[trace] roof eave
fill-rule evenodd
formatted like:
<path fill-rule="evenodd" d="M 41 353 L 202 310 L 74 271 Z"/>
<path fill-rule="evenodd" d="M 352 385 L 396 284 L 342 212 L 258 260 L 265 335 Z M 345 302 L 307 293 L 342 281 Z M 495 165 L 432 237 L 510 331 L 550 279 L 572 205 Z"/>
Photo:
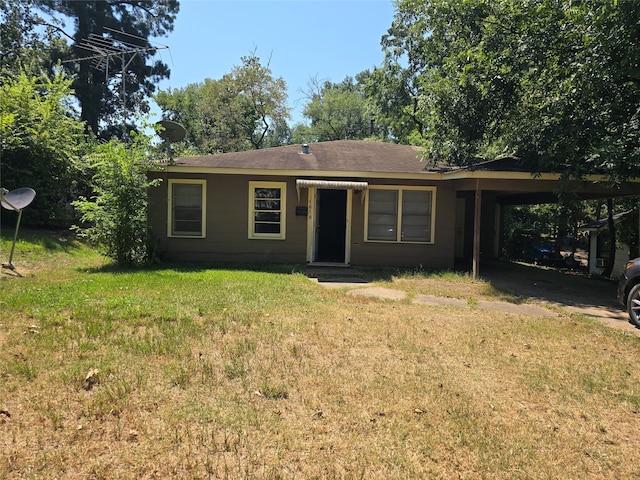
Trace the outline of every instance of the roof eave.
<path fill-rule="evenodd" d="M 497 171 L 490 171 L 484 170 L 480 171 L 460 170 L 449 172 L 443 174 L 443 178 L 447 180 L 472 179 L 501 179 L 524 180 L 557 180 L 561 177 L 559 174 L 543 173 L 536 175 L 529 172 Z"/>
<path fill-rule="evenodd" d="M 561 175 L 557 173 L 544 173 L 536 174 L 529 172 L 499 171 L 491 171 L 485 170 L 479 171 L 457 170 L 455 171 L 443 173 L 443 179 L 448 180 L 473 179 L 484 179 L 525 180 L 539 180 L 556 181 L 560 179 Z M 605 183 L 610 182 L 610 178 L 605 175 L 586 175 L 581 181 L 597 183 Z M 640 178 L 627 179 L 627 182 L 634 183 L 640 183 Z"/>
<path fill-rule="evenodd" d="M 172 173 L 193 174 L 245 175 L 268 176 L 304 177 L 351 178 L 401 179 L 408 180 L 466 180 L 470 179 L 509 180 L 558 181 L 562 175 L 555 173 L 549 173 L 533 174 L 529 172 L 497 171 L 481 171 L 459 170 L 447 172 L 435 172 L 431 171 L 409 172 L 363 171 L 310 170 L 304 169 L 270 169 L 193 166 L 185 166 L 166 165 L 159 167 L 157 171 Z M 597 183 L 606 183 L 611 180 L 605 175 L 587 175 L 582 181 Z M 640 183 L 640 178 L 628 179 L 628 183 Z"/>
<path fill-rule="evenodd" d="M 289 169 L 265 169 L 213 167 L 191 166 L 164 166 L 157 171 L 172 173 L 203 174 L 238 175 L 279 176 L 296 177 L 303 177 L 316 176 L 331 178 L 350 178 L 355 177 L 403 179 L 415 180 L 442 180 L 444 175 L 440 172 L 388 172 L 366 171 L 341 171 L 319 170 Z"/>

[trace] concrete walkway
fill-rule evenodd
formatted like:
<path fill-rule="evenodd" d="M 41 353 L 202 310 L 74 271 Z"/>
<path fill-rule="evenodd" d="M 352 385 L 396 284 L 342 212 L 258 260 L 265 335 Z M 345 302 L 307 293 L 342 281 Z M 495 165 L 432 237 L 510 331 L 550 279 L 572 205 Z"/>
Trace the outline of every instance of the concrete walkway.
<path fill-rule="evenodd" d="M 500 301 L 487 301 L 483 300 L 475 302 L 471 305 L 465 300 L 461 299 L 422 294 L 418 294 L 413 298 L 412 303 L 417 304 L 426 304 L 455 307 L 459 309 L 464 308 L 472 309 L 477 308 L 484 310 L 493 310 L 511 313 L 540 316 L 556 316 L 557 314 L 550 310 L 537 305 L 529 304 L 517 304 Z M 407 298 L 407 293 L 401 290 L 375 286 L 367 286 L 370 284 L 361 279 L 340 279 L 339 281 L 323 280 L 313 277 L 309 279 L 326 288 L 335 289 L 346 289 L 346 295 L 371 297 L 388 300 L 403 300 Z"/>
<path fill-rule="evenodd" d="M 615 287 L 611 293 L 611 285 L 606 285 L 607 289 L 597 284 L 603 295 L 598 297 L 591 292 L 584 292 L 582 297 L 578 291 L 575 295 L 558 296 L 557 287 L 555 292 L 547 291 L 544 282 L 529 282 L 523 277 L 508 277 L 502 273 L 496 276 L 490 275 L 486 279 L 499 288 L 517 295 L 524 299 L 526 303 L 515 303 L 483 300 L 475 301 L 471 304 L 463 299 L 443 297 L 423 294 L 416 295 L 411 301 L 415 304 L 448 306 L 460 309 L 479 309 L 534 316 L 559 316 L 558 309 L 594 318 L 611 327 L 619 329 L 634 335 L 640 336 L 640 330 L 629 323 L 626 312 L 615 303 Z M 357 271 L 343 270 L 338 271 L 326 270 L 313 271 L 306 273 L 310 280 L 325 288 L 345 290 L 346 295 L 370 297 L 395 301 L 405 300 L 407 295 L 406 291 L 373 285 L 357 275 Z"/>

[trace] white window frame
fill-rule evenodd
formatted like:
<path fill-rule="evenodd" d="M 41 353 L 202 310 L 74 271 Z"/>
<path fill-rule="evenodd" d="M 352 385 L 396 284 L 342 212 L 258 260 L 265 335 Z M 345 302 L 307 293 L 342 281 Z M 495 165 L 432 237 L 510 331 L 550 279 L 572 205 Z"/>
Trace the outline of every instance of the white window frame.
<path fill-rule="evenodd" d="M 173 238 L 206 238 L 206 180 L 200 179 L 168 179 L 168 209 L 167 232 L 167 236 Z M 173 184 L 190 184 L 201 185 L 201 203 L 202 207 L 201 212 L 201 230 L 199 234 L 195 233 L 190 233 L 184 234 L 173 232 Z"/>
<path fill-rule="evenodd" d="M 416 244 L 435 244 L 435 238 L 436 199 L 436 187 L 404 186 L 371 186 L 370 184 L 366 199 L 364 234 L 364 241 L 374 243 L 393 243 Z M 406 191 L 431 191 L 430 233 L 430 239 L 427 241 L 415 241 L 417 240 L 405 241 L 402 240 L 402 215 L 403 193 Z M 369 239 L 369 212 L 370 192 L 373 190 L 391 190 L 397 192 L 396 219 L 396 238 L 387 240 L 379 239 Z"/>
<path fill-rule="evenodd" d="M 249 181 L 248 210 L 248 239 L 267 239 L 286 240 L 286 196 L 287 186 L 286 182 L 275 182 Z M 275 188 L 280 189 L 280 215 L 280 219 L 279 223 L 280 229 L 279 233 L 255 233 L 255 215 L 256 211 L 255 204 L 255 191 L 259 188 Z"/>

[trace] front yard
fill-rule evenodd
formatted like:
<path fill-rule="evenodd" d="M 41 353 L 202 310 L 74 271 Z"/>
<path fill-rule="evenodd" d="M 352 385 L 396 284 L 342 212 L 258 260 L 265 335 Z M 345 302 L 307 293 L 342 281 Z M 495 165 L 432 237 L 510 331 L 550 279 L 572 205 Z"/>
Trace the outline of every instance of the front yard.
<path fill-rule="evenodd" d="M 26 231 L 13 259 L 21 278 L 3 270 L 0 283 L 0 478 L 190 478 L 369 478 L 494 478 L 501 479 L 596 478 L 638 478 L 635 455 L 640 448 L 640 375 L 634 366 L 640 354 L 640 339 L 559 307 L 555 316 L 533 316 L 472 308 L 463 309 L 350 295 L 339 289 L 325 289 L 307 280 L 297 267 L 266 268 L 162 266 L 137 272 L 110 268 L 98 254 L 79 242 Z M 454 274 L 421 272 L 377 278 L 378 285 L 410 291 L 411 295 L 443 295 L 443 288 L 476 301 L 495 299 L 518 301 L 489 283 Z M 3 261 L 10 246 L 9 232 L 3 232 L 0 249 Z"/>

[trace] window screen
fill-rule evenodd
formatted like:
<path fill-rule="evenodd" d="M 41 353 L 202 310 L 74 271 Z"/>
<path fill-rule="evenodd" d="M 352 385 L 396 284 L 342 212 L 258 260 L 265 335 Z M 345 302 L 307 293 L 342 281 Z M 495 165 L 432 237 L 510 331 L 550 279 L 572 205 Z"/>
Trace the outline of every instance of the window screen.
<path fill-rule="evenodd" d="M 202 227 L 203 221 L 203 185 L 200 183 L 172 183 L 172 226 L 171 231 L 172 235 L 181 236 L 203 236 L 203 231 Z"/>

